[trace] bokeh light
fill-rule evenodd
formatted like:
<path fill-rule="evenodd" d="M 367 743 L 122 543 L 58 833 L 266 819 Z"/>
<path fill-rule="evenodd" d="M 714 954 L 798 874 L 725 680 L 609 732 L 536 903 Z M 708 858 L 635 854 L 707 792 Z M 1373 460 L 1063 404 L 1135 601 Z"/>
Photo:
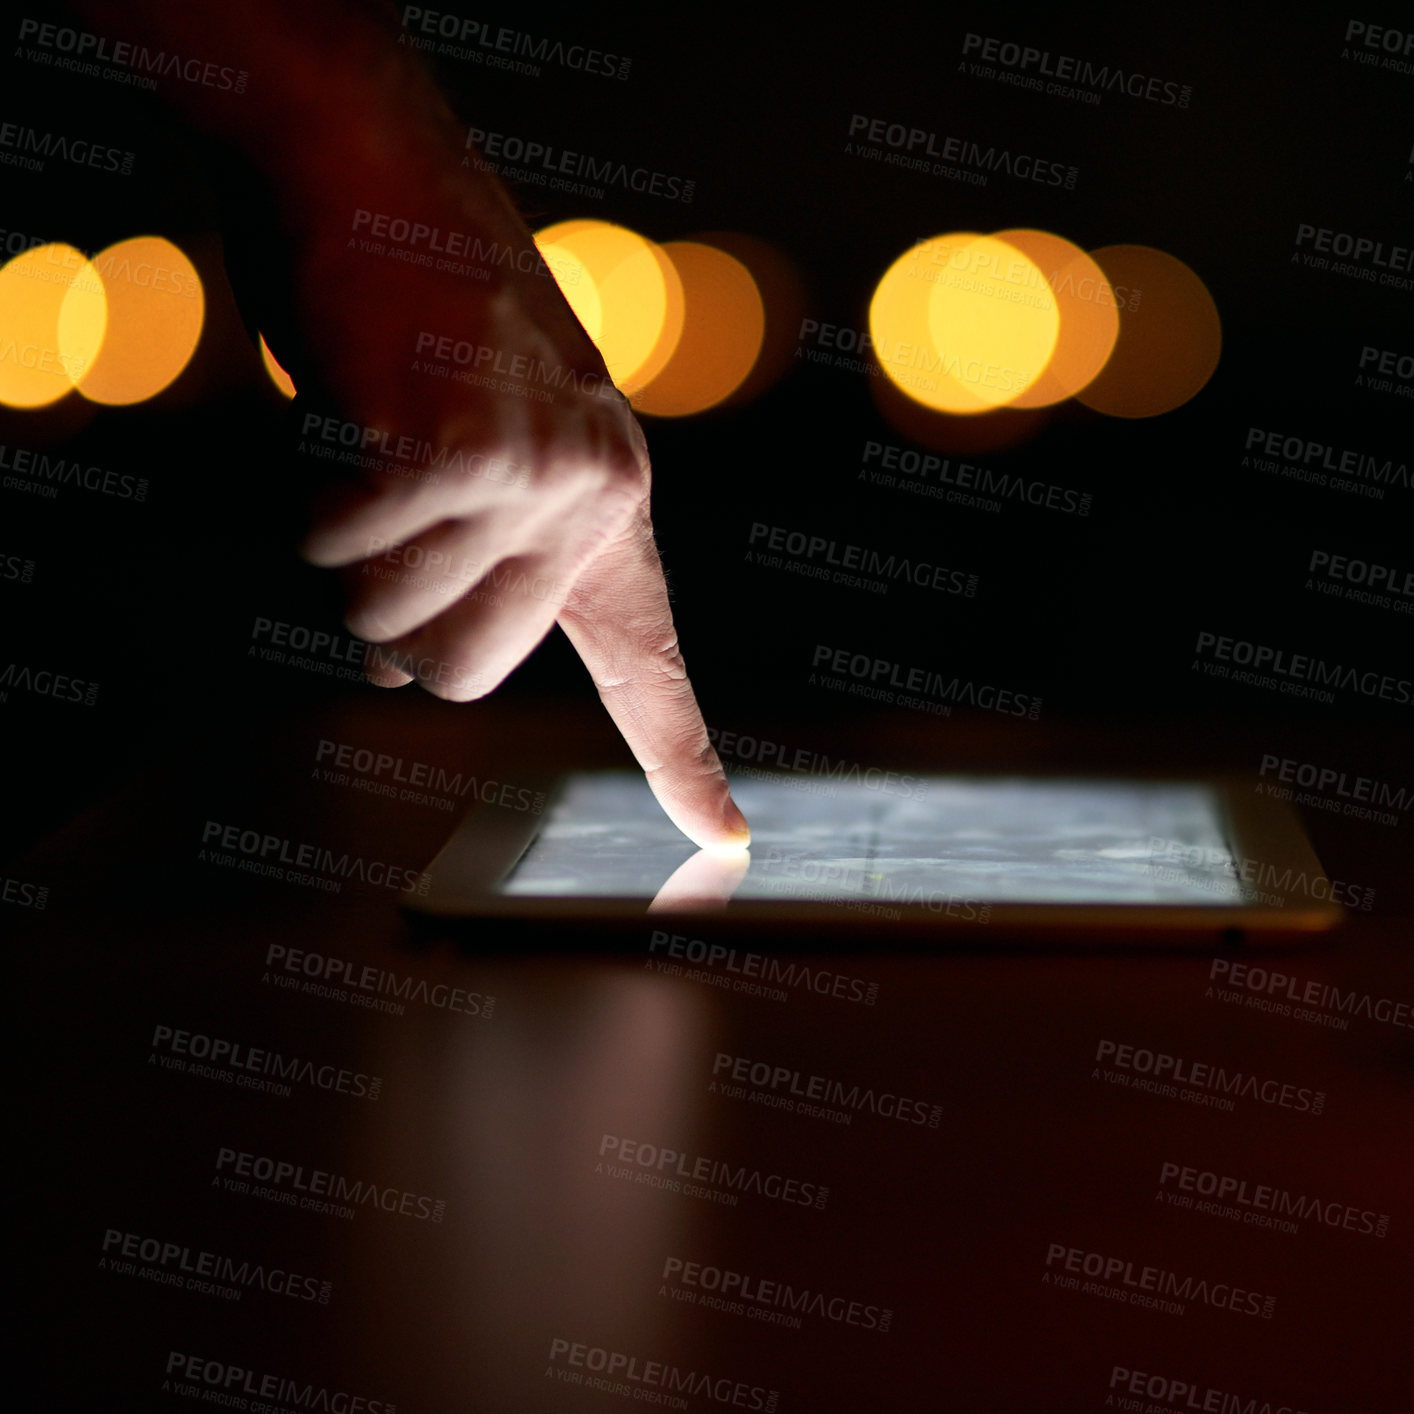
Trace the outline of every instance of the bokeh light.
<path fill-rule="evenodd" d="M 54 402 L 72 391 L 76 381 L 89 368 L 104 339 L 106 310 L 102 285 L 82 251 L 62 243 L 48 243 L 20 253 L 0 267 L 0 402 L 16 408 L 38 408 Z M 66 317 L 65 308 L 71 292 L 76 298 Z"/>
<path fill-rule="evenodd" d="M 1034 408 L 1052 405 L 1075 395 L 1097 376 L 1112 353 L 1119 331 L 1119 315 L 1113 290 L 1098 264 L 1082 249 L 1057 234 L 1029 228 L 1000 231 L 995 238 L 1023 253 L 1044 277 L 1058 306 L 1059 332 L 1055 348 L 1044 368 L 1028 387 L 1008 403 L 1012 408 Z"/>
<path fill-rule="evenodd" d="M 106 340 L 110 314 L 106 286 L 93 261 L 85 261 L 65 293 L 60 308 L 58 323 L 58 334 L 60 346 L 70 358 L 76 371 L 76 380 L 81 392 L 83 381 L 91 372 Z"/>
<path fill-rule="evenodd" d="M 1104 271 L 1120 303 L 1118 339 L 1111 357 L 1099 375 L 1075 397 L 1099 413 L 1126 418 L 1145 418 L 1169 412 L 1190 400 L 1211 378 L 1221 354 L 1222 333 L 1217 309 L 1204 283 L 1187 265 L 1163 251 L 1143 245 L 1113 245 L 1092 252 L 1094 260 Z"/>
<path fill-rule="evenodd" d="M 935 252 L 933 242 L 925 240 L 896 259 L 877 284 L 869 308 L 869 332 L 879 364 L 891 382 L 913 400 L 939 412 L 972 413 L 983 410 L 984 405 L 963 388 L 958 388 L 931 371 L 939 361 L 930 330 L 930 317 L 934 254 L 946 259 L 946 245 Z M 972 233 L 959 233 L 956 239 L 965 242 Z"/>
<path fill-rule="evenodd" d="M 1196 274 L 1174 256 L 1144 245 L 1114 245 L 1089 254 L 1055 233 L 1021 227 L 986 236 L 960 231 L 919 242 L 890 266 L 873 293 L 868 317 L 875 356 L 893 388 L 932 413 L 956 416 L 1045 409 L 1071 397 L 1106 415 L 1137 419 L 1167 413 L 1191 399 L 1213 375 L 1221 352 L 1221 325 L 1212 297 Z M 875 399 L 894 408 L 895 398 Z"/>
<path fill-rule="evenodd" d="M 555 239 L 548 238 L 544 232 L 535 238 L 542 258 L 550 268 L 561 290 L 576 316 L 590 338 L 597 343 L 602 331 L 603 309 L 598 290 L 584 263 L 563 240 L 579 229 L 591 227 L 594 223 L 586 220 L 561 222 L 547 230 L 555 232 Z"/>
<path fill-rule="evenodd" d="M 632 398 L 635 410 L 656 416 L 682 416 L 700 412 L 723 401 L 739 388 L 753 369 L 761 349 L 765 327 L 765 309 L 759 289 L 749 269 L 731 255 L 711 245 L 693 241 L 675 241 L 661 247 L 680 276 L 684 305 L 682 329 L 676 347 L 663 369 Z"/>
<path fill-rule="evenodd" d="M 664 369 L 678 342 L 683 327 L 683 294 L 681 281 L 671 261 L 656 244 L 628 228 L 601 221 L 578 220 L 551 225 L 536 235 L 536 240 L 570 304 L 599 349 L 613 382 L 630 397 Z"/>
<path fill-rule="evenodd" d="M 716 230 L 694 236 L 694 240 L 728 254 L 748 270 L 763 304 L 764 324 L 761 348 L 746 379 L 722 401 L 725 406 L 743 405 L 761 395 L 798 363 L 800 327 L 809 306 L 801 273 L 793 260 L 775 246 L 759 238 L 736 231 Z"/>
<path fill-rule="evenodd" d="M 1010 403 L 1046 369 L 1059 337 L 1058 305 L 1038 267 L 1015 247 L 991 235 L 971 238 L 951 253 L 942 277 L 933 283 L 928 325 L 936 348 L 943 354 L 948 378 L 988 408 Z"/>
<path fill-rule="evenodd" d="M 1180 260 L 1150 246 L 1112 245 L 1089 254 L 1056 233 L 1019 227 L 994 233 L 954 232 L 917 243 L 892 263 L 874 290 L 867 315 L 873 355 L 885 375 L 873 393 L 893 423 L 909 422 L 918 441 L 961 448 L 1013 445 L 1037 430 L 1033 414 L 1072 398 L 1103 414 L 1127 419 L 1157 416 L 1184 405 L 1210 380 L 1221 356 L 1221 322 L 1204 282 Z M 792 264 L 765 243 L 729 232 L 659 245 L 626 227 L 589 218 L 550 225 L 535 238 L 565 297 L 604 357 L 610 376 L 644 414 L 676 418 L 755 396 L 784 371 L 797 347 L 803 289 Z M 207 306 L 200 276 L 183 251 L 158 236 L 119 241 L 88 260 L 76 247 L 53 242 L 23 252 L 0 267 L 0 403 L 19 408 L 49 408 L 75 390 L 96 404 L 129 405 L 153 397 L 182 375 L 201 337 Z M 259 349 L 267 375 L 284 396 L 294 397 L 294 383 L 261 337 Z"/>
<path fill-rule="evenodd" d="M 270 349 L 262 333 L 259 340 L 262 363 L 269 378 L 276 388 L 287 398 L 293 399 L 296 395 L 296 387 L 290 375 L 279 363 Z"/>
<path fill-rule="evenodd" d="M 870 335 L 879 364 L 891 381 L 910 397 L 935 411 L 971 416 L 1006 405 L 1032 384 L 1045 368 L 1056 345 L 1060 323 L 1057 303 L 1038 267 L 1019 250 L 998 239 L 972 232 L 956 232 L 921 242 L 894 261 L 876 287 L 869 309 Z"/>
<path fill-rule="evenodd" d="M 204 321 L 205 300 L 202 282 L 190 260 L 172 243 L 160 237 L 144 236 L 121 241 L 100 252 L 93 261 L 107 296 L 107 332 L 97 356 L 77 380 L 80 392 L 92 401 L 109 405 L 126 405 L 149 399 L 170 385 L 182 373 L 197 345 Z"/>

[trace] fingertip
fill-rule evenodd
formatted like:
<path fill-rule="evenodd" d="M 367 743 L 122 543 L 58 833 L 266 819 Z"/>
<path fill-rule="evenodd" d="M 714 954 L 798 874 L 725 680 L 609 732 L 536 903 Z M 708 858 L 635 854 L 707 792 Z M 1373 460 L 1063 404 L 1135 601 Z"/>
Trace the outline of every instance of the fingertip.
<path fill-rule="evenodd" d="M 296 553 L 307 563 L 317 568 L 324 569 L 340 568 L 348 562 L 347 557 L 343 555 L 320 534 L 312 531 L 296 546 Z"/>
<path fill-rule="evenodd" d="M 723 823 L 725 831 L 732 838 L 730 847 L 741 849 L 748 848 L 751 841 L 751 830 L 745 818 L 728 791 L 723 809 Z"/>
<path fill-rule="evenodd" d="M 366 669 L 365 676 L 369 683 L 378 687 L 391 689 L 404 686 L 413 681 L 412 676 L 390 666 Z"/>
<path fill-rule="evenodd" d="M 741 835 L 730 835 L 686 828 L 679 822 L 674 822 L 686 837 L 701 850 L 716 856 L 726 857 L 736 855 L 744 855 L 749 853 L 750 841 L 749 834 Z"/>
<path fill-rule="evenodd" d="M 503 681 L 505 674 L 482 673 L 474 672 L 459 665 L 440 664 L 437 669 L 420 678 L 422 686 L 433 695 L 447 701 L 458 703 L 468 703 L 479 700 L 491 694 Z M 451 671 L 448 675 L 441 671 L 449 667 Z"/>
<path fill-rule="evenodd" d="M 723 831 L 709 840 L 701 842 L 701 847 L 710 850 L 714 853 L 726 855 L 749 851 L 751 844 L 751 832 L 744 824 L 740 829 Z"/>
<path fill-rule="evenodd" d="M 680 808 L 667 809 L 670 816 L 681 831 L 701 849 L 716 855 L 741 854 L 750 849 L 751 833 L 743 815 L 728 795 L 722 807 L 718 822 L 704 821 L 700 815 L 693 819 L 685 818 Z"/>
<path fill-rule="evenodd" d="M 746 837 L 723 841 L 718 841 L 701 847 L 715 856 L 725 859 L 735 856 L 749 855 L 750 849 L 749 833 Z"/>

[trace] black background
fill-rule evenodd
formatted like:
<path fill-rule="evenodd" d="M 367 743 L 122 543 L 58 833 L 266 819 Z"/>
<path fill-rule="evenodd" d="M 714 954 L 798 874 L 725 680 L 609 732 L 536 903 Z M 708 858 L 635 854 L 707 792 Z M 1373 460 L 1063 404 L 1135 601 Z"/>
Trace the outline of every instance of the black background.
<path fill-rule="evenodd" d="M 678 421 L 648 419 L 657 531 L 692 678 L 710 725 L 821 748 L 848 729 L 867 760 L 982 740 L 990 769 L 1046 764 L 1047 744 L 1077 733 L 1094 764 L 1217 760 L 1255 782 L 1263 755 L 1289 757 L 1408 786 L 1408 706 L 1342 691 L 1324 705 L 1194 673 L 1194 639 L 1204 629 L 1408 678 L 1409 615 L 1306 588 L 1315 549 L 1411 569 L 1408 479 L 1374 500 L 1244 468 L 1247 429 L 1259 427 L 1409 463 L 1409 396 L 1356 385 L 1362 348 L 1410 352 L 1411 293 L 1308 268 L 1294 258 L 1299 223 L 1414 245 L 1414 77 L 1344 58 L 1349 9 L 1104 6 L 1069 13 L 929 7 L 806 12 L 580 8 L 483 17 L 633 57 L 624 83 L 545 65 L 536 79 L 446 59 L 436 72 L 465 122 L 695 179 L 690 205 L 612 189 L 601 203 L 513 188 L 530 226 L 583 214 L 622 222 L 659 241 L 730 231 L 769 241 L 797 271 L 801 302 L 767 310 L 794 355 L 800 318 L 863 329 L 873 283 L 919 236 L 1035 225 L 1085 246 L 1149 243 L 1187 263 L 1209 288 L 1223 323 L 1223 356 L 1209 385 L 1176 412 L 1128 422 L 1064 404 L 976 461 L 1094 494 L 1089 518 L 1012 505 L 997 516 L 879 489 L 858 478 L 866 440 L 914 445 L 881 414 L 868 377 L 796 358 L 751 402 Z M 164 1006 L 213 1016 L 251 975 L 268 916 L 333 951 L 421 966 L 386 897 L 367 905 L 205 889 L 180 830 L 242 791 L 289 791 L 301 768 L 283 724 L 352 720 L 451 744 L 511 720 L 550 739 L 558 712 L 597 712 L 588 678 L 556 632 L 488 705 L 466 707 L 269 668 L 248 658 L 254 616 L 338 629 L 338 586 L 294 557 L 306 484 L 293 454 L 296 414 L 270 386 L 221 267 L 220 223 L 233 168 L 153 100 L 113 83 L 48 71 L 15 55 L 1 59 L 0 120 L 95 136 L 139 155 L 133 175 L 0 167 L 0 227 L 95 250 L 132 234 L 161 233 L 186 249 L 206 282 L 207 330 L 189 370 L 158 400 L 129 409 L 0 410 L 0 441 L 149 478 L 142 505 L 65 486 L 55 499 L 3 490 L 3 552 L 34 562 L 31 583 L 2 582 L 6 657 L 101 684 L 94 708 L 11 692 L 0 708 L 6 781 L 5 853 L 20 853 L 136 779 L 146 812 L 50 843 L 39 857 L 89 912 L 81 947 L 62 919 L 28 918 L 27 967 L 59 1034 L 35 1032 L 36 1192 L 62 1195 L 35 1225 L 42 1350 L 76 1350 L 65 1312 L 114 1323 L 101 1368 L 64 1378 L 106 1406 L 144 1408 L 176 1317 L 139 1303 L 131 1341 L 112 1291 L 64 1286 L 118 1209 L 154 1227 L 198 1222 L 161 1188 L 195 1194 L 210 1163 L 179 1146 L 187 1105 L 239 1129 L 241 1108 L 103 1078 L 109 1058 Z M 958 962 L 934 1011 L 905 963 L 872 958 L 896 1009 L 838 1035 L 823 1003 L 778 1036 L 775 1019 L 714 1012 L 718 1033 L 830 1066 L 891 1066 L 949 1101 L 953 1144 L 920 1167 L 871 1150 L 845 1186 L 828 1273 L 929 1317 L 904 1331 L 896 1365 L 814 1335 L 782 1379 L 794 1409 L 839 1407 L 1102 1408 L 1107 1370 L 1150 1339 L 1099 1304 L 1018 1311 L 1009 1271 L 1029 1286 L 1063 1212 L 1077 1241 L 1149 1250 L 1098 1182 L 1139 1194 L 1170 1148 L 1217 1163 L 1229 1141 L 1200 1116 L 1076 1098 L 1099 1020 L 1194 1050 L 1212 1027 L 1191 962 L 1109 972 Z M 530 1407 L 545 1301 L 613 1308 L 615 1280 L 575 1288 L 570 1262 L 503 1189 L 505 1248 L 538 1252 L 543 1286 L 499 1300 L 493 1284 L 456 1309 L 424 1303 L 460 1288 L 455 1248 L 319 1244 L 294 1222 L 265 1229 L 357 1294 L 339 1327 L 261 1318 L 234 1340 L 257 1368 L 324 1369 L 377 1388 L 390 1362 L 422 1370 L 421 1408 Z M 1321 1232 L 1263 1272 L 1296 1319 L 1253 1336 L 1190 1319 L 1162 1360 L 1234 1389 L 1325 1391 L 1312 1410 L 1402 1408 L 1395 1244 L 1372 1257 Z M 1282 1117 L 1245 1121 L 1228 1161 L 1251 1173 L 1280 1149 L 1290 1185 L 1308 1148 L 1314 1179 L 1408 1218 L 1408 1167 L 1398 1162 L 1409 1053 L 1381 1026 L 1343 1043 L 1255 1019 L 1229 1049 L 1284 1075 L 1328 1075 L 1345 1104 L 1312 1144 Z M 981 576 L 975 600 L 893 586 L 882 599 L 746 564 L 749 529 L 758 520 L 953 565 Z M 1041 697 L 1040 723 L 973 710 L 951 719 L 893 716 L 807 681 L 820 642 Z M 1370 992 L 1395 990 L 1408 933 L 1408 828 L 1307 812 L 1326 867 L 1376 888 L 1378 942 L 1333 973 Z M 398 1112 L 407 1173 L 455 1171 L 462 1130 L 439 1108 L 446 1075 L 474 1072 L 482 1041 L 415 1043 L 331 1012 L 289 1034 L 433 1077 L 433 1091 Z M 854 113 L 1049 156 L 1080 169 L 1071 192 L 998 177 L 975 189 L 845 155 Z M 960 72 L 964 34 L 976 31 L 1192 85 L 1185 110 L 1110 93 L 1092 108 Z M 483 961 L 476 978 L 542 1021 L 534 1043 L 594 1030 L 593 976 Z M 726 1223 L 701 1250 L 783 1264 L 797 1228 L 766 1214 L 750 1239 Z M 585 1055 L 567 1041 L 532 1078 L 541 1116 L 557 1114 L 555 1086 Z M 722 1333 L 723 1369 L 774 1369 L 769 1341 Z M 829 1168 L 828 1140 L 796 1141 L 762 1123 L 760 1149 Z M 526 1174 L 565 1134 L 538 1119 L 518 1136 Z M 1240 1245 L 1212 1224 L 1192 1240 L 1211 1264 Z M 398 832 L 410 858 L 436 845 L 437 820 Z M 1047 1219 L 1019 1219 L 1036 1176 L 1054 1203 Z M 592 1233 L 598 1208 L 565 1210 L 554 1221 Z M 447 1356 L 475 1320 L 478 1362 Z M 1058 1021 L 1051 1000 L 1073 988 L 1083 1010 Z M 378 814 L 367 800 L 349 815 L 351 839 Z M 83 1186 L 93 1170 L 110 1175 L 103 1206 Z M 1015 1368 L 1034 1349 L 1042 1372 L 1028 1385 Z M 833 1383 L 841 1349 L 858 1383 Z M 479 1214 L 466 1241 L 501 1230 Z"/>
<path fill-rule="evenodd" d="M 1093 493 L 1089 519 L 1013 505 L 997 516 L 877 488 L 857 479 L 866 440 L 913 445 L 880 416 L 865 376 L 794 359 L 776 385 L 747 405 L 678 421 L 649 419 L 657 522 L 684 645 L 709 718 L 731 728 L 851 711 L 852 699 L 807 687 L 813 647 L 821 641 L 991 681 L 1043 698 L 1046 715 L 1201 722 L 1253 715 L 1271 723 L 1278 755 L 1283 720 L 1327 723 L 1340 764 L 1360 748 L 1355 722 L 1399 722 L 1405 708 L 1343 692 L 1323 706 L 1207 679 L 1189 670 L 1197 631 L 1205 628 L 1402 677 L 1407 621 L 1395 611 L 1320 597 L 1303 586 L 1315 548 L 1403 567 L 1409 487 L 1391 484 L 1378 501 L 1244 469 L 1246 431 L 1259 427 L 1407 463 L 1407 398 L 1355 386 L 1361 348 L 1405 349 L 1409 293 L 1293 264 L 1299 222 L 1405 243 L 1410 229 L 1409 75 L 1365 69 L 1345 59 L 1342 16 L 1155 14 L 1113 5 L 1078 17 L 1007 21 L 902 10 L 830 21 L 773 15 L 565 14 L 562 32 L 634 61 L 624 83 L 545 65 L 538 80 L 444 59 L 438 73 L 458 112 L 477 125 L 696 179 L 690 205 L 609 187 L 601 204 L 521 184 L 516 195 L 532 227 L 583 213 L 624 222 L 659 240 L 730 230 L 769 240 L 796 266 L 804 292 L 800 317 L 864 330 L 873 282 L 914 239 L 948 230 L 1040 226 L 1081 244 L 1150 243 L 1187 263 L 1209 287 L 1223 322 L 1223 352 L 1215 377 L 1188 405 L 1158 418 L 1121 421 L 1069 402 L 1037 419 L 1020 445 L 974 456 L 988 466 Z M 150 478 L 149 502 L 139 506 L 68 489 L 56 501 L 6 493 L 6 547 L 39 567 L 31 585 L 4 584 L 17 650 L 104 686 L 96 711 L 8 702 L 19 770 L 44 762 L 28 810 L 6 820 L 20 838 L 59 816 L 178 717 L 264 703 L 271 685 L 240 663 L 251 608 L 296 622 L 336 622 L 337 599 L 289 553 L 303 505 L 287 410 L 265 383 L 218 266 L 217 211 L 228 174 L 146 95 L 13 59 L 7 63 L 6 106 L 35 127 L 100 133 L 140 157 L 128 178 L 50 163 L 44 174 L 4 169 L 6 227 L 95 249 L 130 234 L 165 233 L 198 261 L 210 304 L 207 334 L 189 371 L 155 403 L 93 412 L 76 432 L 72 410 L 4 414 L 5 440 Z M 978 597 L 966 601 L 897 585 L 884 599 L 743 564 L 751 524 L 761 521 L 955 566 L 982 576 Z M 1080 169 L 1073 192 L 994 175 L 982 190 L 844 155 L 853 113 L 1049 156 Z M 958 73 L 964 34 L 1022 40 L 1192 85 L 1186 110 L 1109 93 L 1096 108 Z M 574 660 L 556 634 L 508 689 L 583 690 Z"/>

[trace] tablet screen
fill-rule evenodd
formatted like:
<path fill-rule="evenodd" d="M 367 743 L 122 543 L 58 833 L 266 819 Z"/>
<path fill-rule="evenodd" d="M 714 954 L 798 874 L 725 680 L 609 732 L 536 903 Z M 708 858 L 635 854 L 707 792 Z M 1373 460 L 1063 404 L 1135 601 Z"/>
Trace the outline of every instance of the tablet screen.
<path fill-rule="evenodd" d="M 936 907 L 943 901 L 966 899 L 995 903 L 1077 903 L 1235 905 L 1245 901 L 1215 790 L 1203 784 L 928 776 L 891 777 L 893 789 L 851 782 L 822 784 L 784 775 L 779 779 L 734 780 L 732 792 L 753 830 L 750 865 L 731 893 L 734 899 L 861 901 Z M 697 852 L 664 815 L 640 773 L 594 772 L 570 775 L 536 838 L 499 887 L 504 895 L 527 897 L 652 897 Z"/>

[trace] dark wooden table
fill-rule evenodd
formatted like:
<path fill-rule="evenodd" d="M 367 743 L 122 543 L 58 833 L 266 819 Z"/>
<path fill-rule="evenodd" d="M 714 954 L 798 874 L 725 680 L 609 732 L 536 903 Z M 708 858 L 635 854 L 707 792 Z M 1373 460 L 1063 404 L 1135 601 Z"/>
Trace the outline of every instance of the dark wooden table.
<path fill-rule="evenodd" d="M 512 761 L 619 759 L 598 716 L 515 699 L 459 713 L 415 695 L 358 691 L 210 742 L 197 730 L 131 784 L 13 864 L 11 965 L 18 972 L 21 1278 L 38 1407 L 415 1411 L 678 1409 L 1021 1411 L 1212 1410 L 1400 1411 L 1408 1408 L 1414 1152 L 1410 1080 L 1411 927 L 1398 830 L 1312 832 L 1331 874 L 1377 885 L 1376 904 L 1325 946 L 1247 960 L 1285 977 L 1216 990 L 1220 953 L 781 953 L 762 935 L 776 981 L 754 993 L 726 966 L 669 974 L 649 925 L 586 949 L 572 927 L 517 949 L 488 928 L 454 939 L 420 935 L 398 914 L 396 889 L 372 877 L 422 866 L 456 818 L 436 805 L 374 794 L 320 775 L 339 746 L 374 751 L 515 787 Z M 895 728 L 889 752 L 943 769 L 1165 760 L 1177 771 L 1216 752 L 1156 728 L 996 737 L 960 724 Z M 202 858 L 214 822 L 362 859 L 337 891 L 242 872 Z M 1149 1086 L 1143 1058 L 1118 1066 L 1121 1046 L 1254 1077 L 1227 1106 Z M 736 1060 L 792 1073 L 753 1101 L 721 1084 Z M 822 1075 L 838 1104 L 827 1116 L 778 1103 Z M 879 760 L 882 739 L 862 726 L 839 747 Z M 1220 751 L 1248 761 L 1250 742 L 1226 741 Z"/>

